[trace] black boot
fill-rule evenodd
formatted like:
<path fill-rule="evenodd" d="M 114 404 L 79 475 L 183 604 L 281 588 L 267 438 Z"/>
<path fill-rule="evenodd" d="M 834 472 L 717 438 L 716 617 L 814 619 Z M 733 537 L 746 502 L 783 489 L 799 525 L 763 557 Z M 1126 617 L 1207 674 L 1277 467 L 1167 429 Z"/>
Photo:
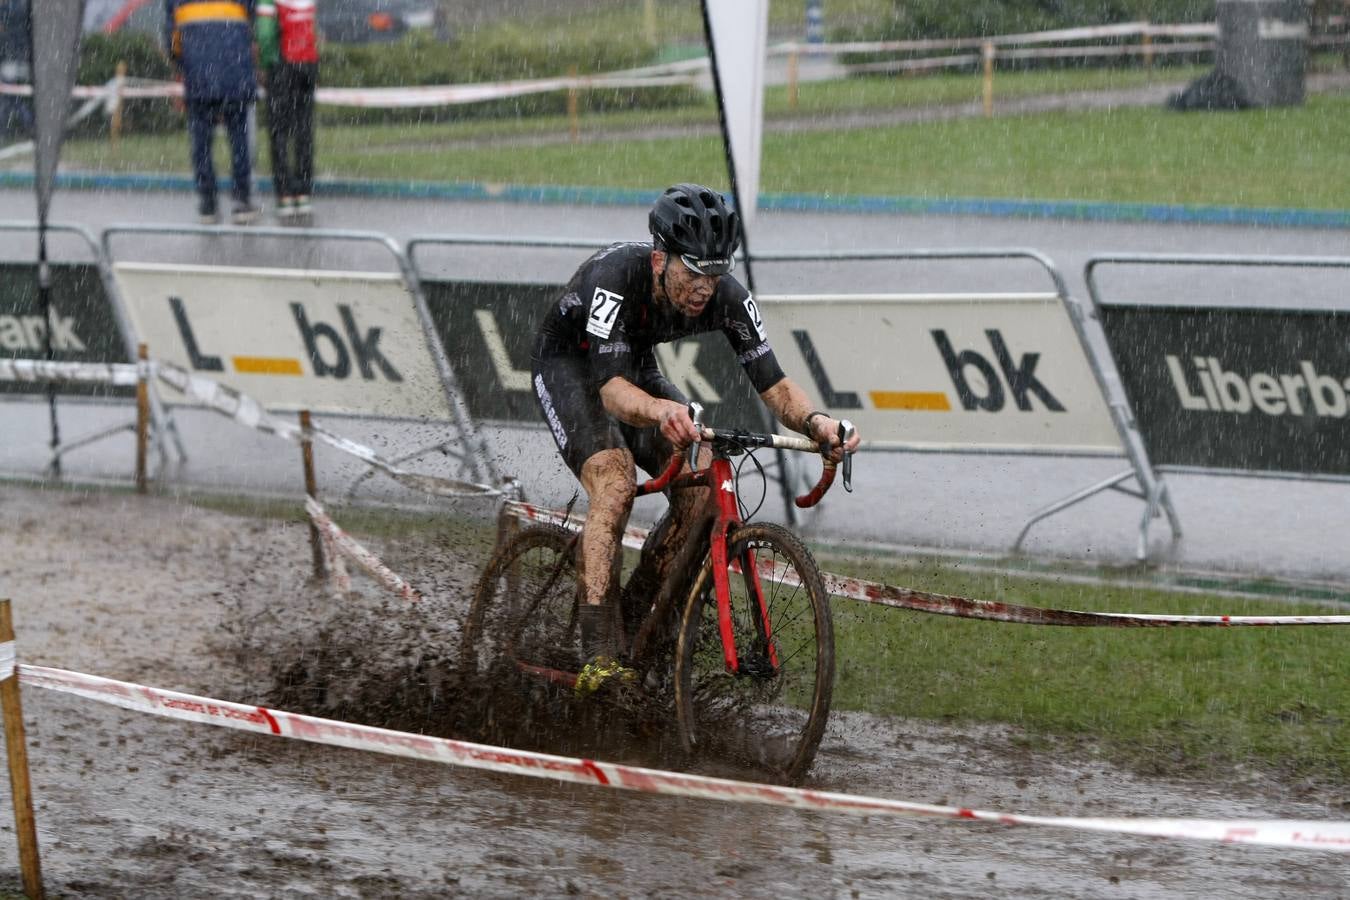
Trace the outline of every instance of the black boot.
<path fill-rule="evenodd" d="M 577 677 L 575 692 L 578 696 L 588 696 L 607 684 L 633 684 L 636 680 L 636 672 L 618 662 L 612 610 L 606 606 L 583 603 L 578 611 L 578 621 L 583 654 L 587 660 Z"/>
<path fill-rule="evenodd" d="M 612 659 L 618 654 L 612 626 L 612 616 L 609 609 L 605 605 L 587 603 L 583 601 L 578 611 L 578 620 L 582 653 L 585 660 L 589 662 L 601 657 Z"/>

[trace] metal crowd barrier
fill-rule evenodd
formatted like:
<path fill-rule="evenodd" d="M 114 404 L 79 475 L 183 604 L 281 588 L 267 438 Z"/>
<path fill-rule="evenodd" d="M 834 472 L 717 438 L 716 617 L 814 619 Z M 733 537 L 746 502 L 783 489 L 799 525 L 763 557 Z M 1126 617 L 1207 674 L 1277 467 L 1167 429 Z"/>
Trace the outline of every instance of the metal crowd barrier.
<path fill-rule="evenodd" d="M 428 350 L 442 386 L 459 441 L 442 441 L 401 457 L 400 461 L 414 459 L 432 452 L 440 452 L 459 461 L 462 470 L 468 470 L 476 480 L 493 484 L 500 480 L 496 467 L 472 421 L 463 402 L 462 389 L 432 320 L 417 273 L 400 246 L 389 236 L 374 231 L 257 226 L 211 226 L 115 224 L 104 229 L 102 236 L 103 254 L 110 262 L 116 259 L 112 246 L 115 237 L 138 235 L 163 235 L 210 238 L 216 244 L 222 236 L 256 243 L 259 238 L 279 241 L 352 242 L 371 244 L 388 253 L 396 264 L 405 288 L 412 299 Z M 261 268 L 281 268 L 288 259 Z M 380 418 L 380 414 L 372 412 L 371 418 Z M 353 492 L 362 479 L 351 486 Z"/>
<path fill-rule="evenodd" d="M 91 259 L 87 262 L 96 268 L 103 291 L 112 312 L 125 355 L 121 362 L 134 362 L 137 358 L 137 341 L 119 294 L 106 257 L 99 243 L 88 229 L 80 225 L 65 223 L 50 223 L 45 227 L 48 233 L 75 235 L 90 251 Z M 187 457 L 171 413 L 166 410 L 156 387 L 152 385 L 149 391 L 151 421 L 154 426 L 154 441 L 162 466 L 168 459 L 165 437 L 171 438 L 180 461 Z M 136 424 L 131 421 L 52 446 L 48 471 L 59 472 L 60 458 L 73 451 L 126 431 L 134 431 Z M 38 222 L 0 221 L 0 231 L 38 234 Z M 49 265 L 69 264 L 49 259 Z M 50 396 L 61 392 L 58 386 Z M 119 362 L 109 359 L 101 362 Z M 49 321 L 45 327 L 52 328 Z"/>
<path fill-rule="evenodd" d="M 1318 311 L 1308 307 L 1258 307 L 1208 303 L 1201 304 L 1185 303 L 1155 304 L 1104 299 L 1096 274 L 1102 266 L 1215 267 L 1331 269 L 1350 270 L 1350 257 L 1290 256 L 1246 256 L 1219 254 L 1118 253 L 1092 256 L 1084 268 L 1091 306 L 1085 315 L 1097 325 L 1111 309 L 1144 310 L 1152 308 L 1178 313 L 1250 315 L 1263 312 L 1289 321 L 1304 314 L 1344 314 L 1350 322 L 1350 306 L 1345 300 L 1349 292 L 1332 299 L 1340 306 Z M 1350 472 L 1335 473 L 1258 468 L 1254 465 L 1236 465 L 1153 463 L 1147 445 L 1162 438 L 1156 434 L 1148 435 L 1138 422 L 1139 397 L 1115 396 L 1110 401 L 1132 462 L 1132 469 L 1063 500 L 1037 515 L 1044 516 L 1106 488 L 1120 489 L 1119 482 L 1133 475 L 1142 487 L 1147 507 L 1139 529 L 1139 558 L 1145 558 L 1149 523 L 1161 511 L 1166 513 L 1175 539 L 1181 538 L 1181 526 L 1162 475 L 1166 473 L 1216 475 L 1350 482 Z M 1103 374 L 1107 366 L 1118 372 L 1123 348 L 1112 344 L 1110 334 L 1102 330 L 1113 357 L 1094 361 L 1094 369 Z M 1080 316 L 1077 321 L 1084 334 L 1084 345 L 1095 360 L 1086 335 L 1087 322 Z M 1192 401 L 1197 407 L 1203 398 L 1198 396 Z M 1120 379 L 1123 394 L 1126 379 Z M 1342 439 L 1333 446 L 1345 446 Z"/>

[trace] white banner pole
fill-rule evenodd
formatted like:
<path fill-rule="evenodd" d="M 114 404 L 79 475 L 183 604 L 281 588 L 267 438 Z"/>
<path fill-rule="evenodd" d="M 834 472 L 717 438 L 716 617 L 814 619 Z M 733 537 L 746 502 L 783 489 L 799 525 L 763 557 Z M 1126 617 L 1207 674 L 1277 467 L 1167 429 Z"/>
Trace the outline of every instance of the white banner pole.
<path fill-rule="evenodd" d="M 724 138 L 728 144 L 731 182 L 744 229 L 751 231 L 758 203 L 763 117 L 764 76 L 768 26 L 768 0 L 704 0 L 705 23 L 715 82 L 722 114 Z"/>

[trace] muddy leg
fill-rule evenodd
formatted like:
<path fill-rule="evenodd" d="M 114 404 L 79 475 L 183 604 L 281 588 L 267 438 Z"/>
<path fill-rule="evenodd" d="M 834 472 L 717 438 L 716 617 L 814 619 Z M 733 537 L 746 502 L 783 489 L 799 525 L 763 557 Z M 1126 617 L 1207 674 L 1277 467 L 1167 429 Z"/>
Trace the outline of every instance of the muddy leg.
<path fill-rule="evenodd" d="M 613 606 L 605 607 L 615 583 L 620 559 L 621 541 L 636 491 L 635 466 L 631 453 L 625 449 L 611 449 L 596 453 L 582 465 L 581 480 L 589 499 L 589 510 L 578 547 L 578 589 L 582 603 L 580 610 L 583 650 L 589 656 L 600 654 L 615 657 L 618 652 Z"/>

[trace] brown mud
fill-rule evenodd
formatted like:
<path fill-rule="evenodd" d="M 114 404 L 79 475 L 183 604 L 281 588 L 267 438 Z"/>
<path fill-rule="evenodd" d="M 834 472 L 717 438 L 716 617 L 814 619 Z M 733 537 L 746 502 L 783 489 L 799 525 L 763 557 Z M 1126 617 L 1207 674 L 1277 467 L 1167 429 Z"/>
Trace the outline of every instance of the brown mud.
<path fill-rule="evenodd" d="M 23 695 L 45 880 L 52 897 L 402 897 L 561 895 L 710 896 L 1340 897 L 1350 895 L 1350 862 L 1336 855 L 940 821 L 850 817 L 632 794 L 482 773 L 169 721 L 30 688 Z M 0 595 L 13 598 L 20 660 L 215 697 L 423 732 L 513 742 L 534 748 L 656 765 L 679 762 L 667 730 L 512 686 L 462 683 L 456 674 L 457 625 L 488 547 L 466 538 L 366 542 L 428 596 L 410 605 L 353 573 L 354 592 L 339 599 L 311 584 L 307 528 L 302 522 L 240 518 L 167 499 L 0 487 Z M 1220 773 L 1188 781 L 1150 778 L 1116 769 L 1085 745 L 1031 744 L 1014 729 L 914 722 L 850 713 L 834 717 L 808 784 L 822 789 L 1042 815 L 1344 818 L 1344 798 L 1304 795 L 1257 772 Z M 16 851 L 9 837 L 0 839 L 0 889 L 18 887 Z"/>

